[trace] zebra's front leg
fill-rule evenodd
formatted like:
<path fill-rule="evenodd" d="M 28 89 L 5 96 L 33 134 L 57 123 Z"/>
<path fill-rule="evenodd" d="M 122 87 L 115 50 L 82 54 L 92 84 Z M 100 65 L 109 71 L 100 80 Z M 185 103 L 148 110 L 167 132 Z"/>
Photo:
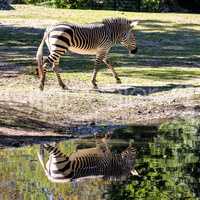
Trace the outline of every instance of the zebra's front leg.
<path fill-rule="evenodd" d="M 96 79 L 97 73 L 98 71 L 97 66 L 95 66 L 93 71 L 92 80 L 93 81 L 91 81 L 94 89 L 98 89 L 97 83 L 95 82 L 97 82 Z"/>
<path fill-rule="evenodd" d="M 98 66 L 102 61 L 102 59 L 100 55 L 97 55 L 96 58 L 95 62 L 94 67 L 92 78 L 92 81 L 91 81 L 93 85 L 94 90 L 95 89 L 98 89 L 96 78 L 98 70 Z"/>
<path fill-rule="evenodd" d="M 104 145 L 105 145 L 106 149 L 106 150 L 109 154 L 111 152 L 108 146 L 108 142 L 109 142 L 111 138 L 111 134 L 109 131 L 106 135 L 105 133 L 104 139 L 103 137 L 102 140 L 101 140 Z"/>
<path fill-rule="evenodd" d="M 58 80 L 58 82 L 62 89 L 67 89 L 66 85 L 64 84 L 60 76 L 58 68 L 58 64 L 53 64 L 53 67 L 52 68 L 56 75 Z"/>
<path fill-rule="evenodd" d="M 105 59 L 102 61 L 105 63 L 109 70 L 110 68 L 111 71 L 113 76 L 116 80 L 117 81 L 115 82 L 120 84 L 121 82 L 120 77 L 119 79 L 118 75 L 110 63 Z"/>

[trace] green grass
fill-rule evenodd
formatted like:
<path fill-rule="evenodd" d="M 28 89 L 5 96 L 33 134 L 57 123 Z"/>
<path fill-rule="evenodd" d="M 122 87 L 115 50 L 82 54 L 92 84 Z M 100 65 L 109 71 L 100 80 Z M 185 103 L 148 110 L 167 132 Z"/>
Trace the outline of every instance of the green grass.
<path fill-rule="evenodd" d="M 180 83 L 184 84 L 189 83 L 193 83 L 195 87 L 199 85 L 200 70 L 197 68 L 189 69 L 173 67 L 153 68 L 148 68 L 150 67 L 140 69 L 134 68 L 134 69 L 118 67 L 116 69 L 119 74 L 123 84 L 142 85 L 146 84 L 149 85 L 173 84 Z M 88 73 L 80 72 L 74 72 L 70 70 L 68 73 L 62 73 L 62 77 L 66 80 L 70 80 L 70 79 L 74 80 L 76 79 L 82 81 L 87 81 L 90 83 L 92 71 L 89 70 Z M 100 73 L 98 75 L 98 80 L 100 84 L 114 84 L 115 82 L 110 71 L 106 69 L 102 69 Z M 54 73 L 50 73 L 48 77 L 52 80 L 56 79 Z"/>
<path fill-rule="evenodd" d="M 43 33 L 46 27 L 58 22 L 87 23 L 99 21 L 107 17 L 125 17 L 131 19 L 138 19 L 140 22 L 136 29 L 136 36 L 138 48 L 138 54 L 133 57 L 129 57 L 126 49 L 118 45 L 112 48 L 110 53 L 109 58 L 122 80 L 123 85 L 130 86 L 136 86 L 139 88 L 148 88 L 155 87 L 157 92 L 167 92 L 169 85 L 175 85 L 173 88 L 184 85 L 195 87 L 199 87 L 200 77 L 200 39 L 199 35 L 200 27 L 200 19 L 198 14 L 154 13 L 144 13 L 113 11 L 78 10 L 58 9 L 35 6 L 19 5 L 14 5 L 15 10 L 0 12 L 0 19 L 2 24 L 0 28 L 0 61 L 6 63 L 6 67 L 1 71 L 5 78 L 0 78 L 0 104 L 7 97 L 16 103 L 17 108 L 14 112 L 13 117 L 9 117 L 10 110 L 3 106 L 2 113 L 7 113 L 4 118 L 0 118 L 0 123 L 12 124 L 13 126 L 19 123 L 18 117 L 22 117 L 27 123 L 26 127 L 34 127 L 30 123 L 40 124 L 37 120 L 44 122 L 56 121 L 56 126 L 59 122 L 67 120 L 69 116 L 69 121 L 83 120 L 96 118 L 98 122 L 99 117 L 108 121 L 115 121 L 118 114 L 120 115 L 130 111 L 121 109 L 119 113 L 108 113 L 110 109 L 120 106 L 124 99 L 121 94 L 106 94 L 81 93 L 75 90 L 83 89 L 87 91 L 91 86 L 90 82 L 92 74 L 94 58 L 93 56 L 80 56 L 66 55 L 61 59 L 60 66 L 62 70 L 61 76 L 63 77 L 64 81 L 70 88 L 75 89 L 73 93 L 62 92 L 58 89 L 56 77 L 52 72 L 48 74 L 48 81 L 44 93 L 35 95 L 38 85 L 38 81 L 34 75 L 35 65 L 35 54 L 42 38 Z M 101 66 L 97 77 L 100 87 L 112 86 L 117 88 L 115 81 L 105 66 Z M 22 110 L 20 106 L 21 101 L 28 102 L 31 107 L 39 109 L 42 113 L 38 112 L 29 116 L 29 105 L 27 108 L 28 111 L 21 115 Z M 9 74 L 12 70 L 21 72 L 21 75 L 13 78 L 9 78 Z M 133 115 L 129 114 L 126 121 L 134 122 Z M 67 103 L 59 103 L 64 106 L 58 106 L 58 102 L 62 98 L 66 99 Z M 134 96 L 128 97 L 132 104 L 137 98 Z M 29 119 L 30 116 L 34 118 L 34 123 Z M 47 55 L 47 49 L 45 48 L 45 55 Z M 47 122 L 47 128 L 51 126 Z M 45 108 L 43 104 L 48 104 Z"/>

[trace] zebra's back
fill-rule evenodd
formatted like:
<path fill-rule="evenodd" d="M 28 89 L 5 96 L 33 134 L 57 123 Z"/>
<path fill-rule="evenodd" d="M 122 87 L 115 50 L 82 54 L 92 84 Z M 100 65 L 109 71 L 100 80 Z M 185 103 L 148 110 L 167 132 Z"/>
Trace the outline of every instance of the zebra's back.
<path fill-rule="evenodd" d="M 50 44 L 48 45 L 52 51 L 61 49 L 62 50 L 68 50 L 75 53 L 82 54 L 88 54 L 92 55 L 95 54 L 110 43 L 109 37 L 109 33 L 108 31 L 103 24 L 98 23 L 96 24 L 81 25 L 63 24 L 58 24 L 48 29 L 48 37 L 46 41 L 46 42 Z"/>

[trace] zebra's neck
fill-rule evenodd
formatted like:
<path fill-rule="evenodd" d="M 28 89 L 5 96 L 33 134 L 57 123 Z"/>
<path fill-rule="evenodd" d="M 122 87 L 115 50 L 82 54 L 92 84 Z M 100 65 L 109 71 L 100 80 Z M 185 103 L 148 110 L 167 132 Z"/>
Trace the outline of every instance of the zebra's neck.
<path fill-rule="evenodd" d="M 109 28 L 111 36 L 111 41 L 116 44 L 121 42 L 123 34 L 126 30 L 126 27 L 122 25 L 116 25 L 110 24 Z"/>
<path fill-rule="evenodd" d="M 110 31 L 111 35 L 111 39 L 113 43 L 117 43 L 121 42 L 122 38 L 124 32 L 128 32 L 130 28 L 130 24 L 128 20 L 127 19 L 119 18 L 110 18 L 112 19 L 107 19 L 103 20 L 103 23 L 108 30 Z"/>

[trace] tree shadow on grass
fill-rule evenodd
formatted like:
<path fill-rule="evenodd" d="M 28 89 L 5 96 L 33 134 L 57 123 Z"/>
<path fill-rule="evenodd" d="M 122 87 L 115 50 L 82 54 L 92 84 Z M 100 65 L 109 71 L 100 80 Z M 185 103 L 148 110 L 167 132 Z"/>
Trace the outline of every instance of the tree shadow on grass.
<path fill-rule="evenodd" d="M 39 45 L 39 39 L 41 39 L 44 31 L 43 29 L 27 27 L 17 27 L 9 25 L 6 25 L 0 24 L 0 72 L 2 76 L 4 76 L 8 77 L 13 74 L 19 74 L 23 70 L 30 66 L 35 67 L 36 65 L 35 59 L 35 55 L 37 50 L 37 46 Z"/>
<path fill-rule="evenodd" d="M 120 46 L 113 47 L 109 56 L 115 67 L 132 67 L 136 68 L 145 67 L 159 68 L 166 67 L 200 67 L 200 57 L 199 59 L 200 46 L 199 31 L 193 29 L 194 26 L 198 26 L 198 24 L 190 24 L 189 27 L 187 23 L 181 24 L 173 24 L 169 21 L 149 20 L 141 20 L 141 26 L 143 26 L 145 30 L 139 30 L 136 32 L 138 48 L 139 48 L 138 54 L 133 58 L 128 57 L 126 49 Z M 14 70 L 18 72 L 22 69 L 23 73 L 29 67 L 35 68 L 36 64 L 35 59 L 35 55 L 43 35 L 44 29 L 27 27 L 22 27 L 8 26 L 0 24 L 0 66 L 0 73 L 9 73 Z M 68 54 L 61 59 L 60 66 L 64 73 L 70 71 L 76 72 L 87 72 L 93 70 L 93 62 L 94 56 L 85 56 L 70 54 Z M 47 49 L 45 46 L 44 55 L 48 55 Z M 151 78 L 151 76 L 143 75 L 147 78 Z M 185 77 L 186 80 L 192 77 Z M 167 29 L 172 27 L 172 30 Z M 159 78 L 161 78 L 157 73 Z"/>

